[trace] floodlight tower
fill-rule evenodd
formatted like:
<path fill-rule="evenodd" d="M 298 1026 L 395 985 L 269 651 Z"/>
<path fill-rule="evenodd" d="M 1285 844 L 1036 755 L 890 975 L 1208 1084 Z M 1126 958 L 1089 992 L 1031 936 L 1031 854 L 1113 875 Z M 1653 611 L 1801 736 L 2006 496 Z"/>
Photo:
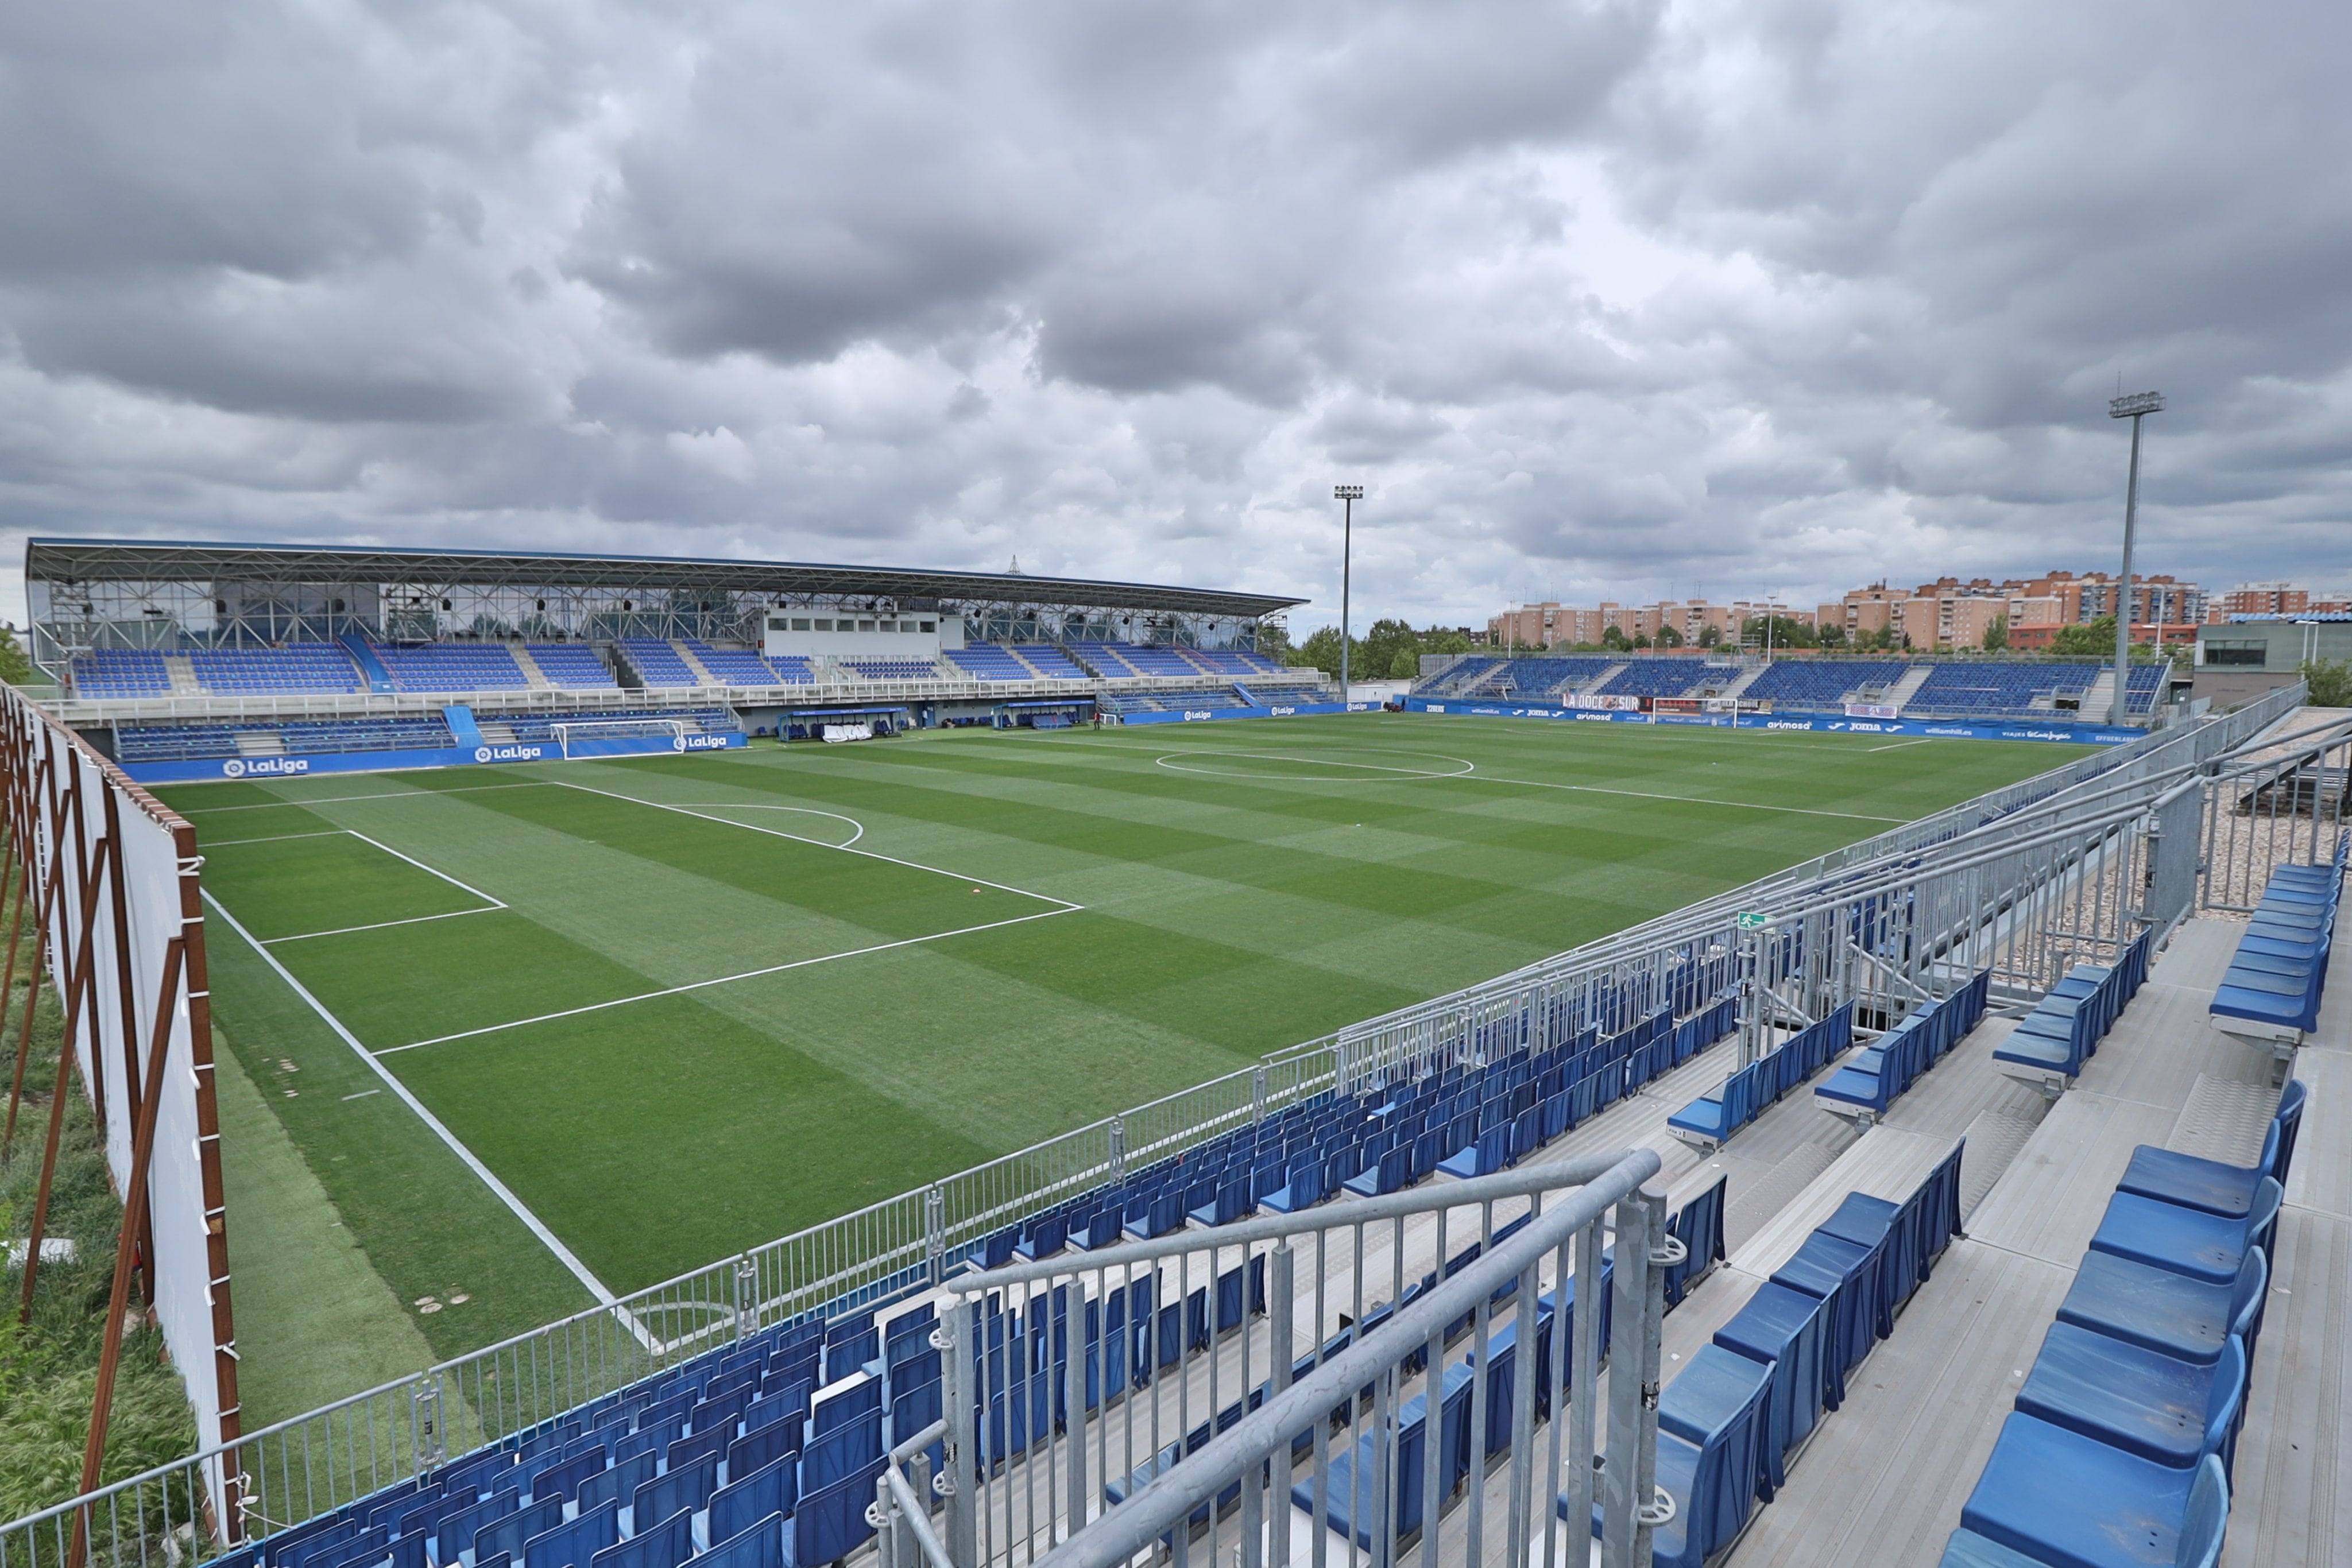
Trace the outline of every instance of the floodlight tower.
<path fill-rule="evenodd" d="M 2132 420 L 2132 434 L 2120 583 L 2116 609 L 2116 644 L 2115 683 L 2108 722 L 2116 728 L 2124 726 L 2126 718 L 2134 532 L 2142 422 L 2147 415 L 2162 411 L 2165 405 L 2161 392 L 2148 392 L 2116 397 L 2110 402 L 2110 418 Z"/>
<path fill-rule="evenodd" d="M 1334 497 L 1343 500 L 1343 583 L 1340 676 L 1342 706 L 1344 711 L 1349 700 L 1349 609 L 1352 507 L 1353 500 L 1363 498 L 1365 492 L 1361 485 L 1342 485 L 1334 486 Z"/>

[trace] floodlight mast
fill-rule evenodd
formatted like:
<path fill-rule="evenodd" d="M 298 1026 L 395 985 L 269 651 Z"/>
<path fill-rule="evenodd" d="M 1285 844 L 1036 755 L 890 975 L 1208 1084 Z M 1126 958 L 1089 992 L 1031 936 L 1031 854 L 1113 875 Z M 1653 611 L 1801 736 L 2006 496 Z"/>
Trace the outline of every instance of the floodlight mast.
<path fill-rule="evenodd" d="M 2148 414 L 2163 411 L 2165 404 L 2162 393 L 2152 391 L 2116 397 L 2110 402 L 2110 418 L 2132 420 L 2132 437 L 2128 474 L 2121 576 L 2116 608 L 2116 638 L 2115 678 L 2108 722 L 2119 728 L 2126 722 L 2134 536 L 2142 419 Z"/>
<path fill-rule="evenodd" d="M 1349 600 L 1350 585 L 1352 502 L 1364 497 L 1365 491 L 1362 485 L 1343 485 L 1334 486 L 1334 497 L 1343 500 L 1343 583 L 1340 665 L 1341 705 L 1344 712 L 1349 701 Z"/>

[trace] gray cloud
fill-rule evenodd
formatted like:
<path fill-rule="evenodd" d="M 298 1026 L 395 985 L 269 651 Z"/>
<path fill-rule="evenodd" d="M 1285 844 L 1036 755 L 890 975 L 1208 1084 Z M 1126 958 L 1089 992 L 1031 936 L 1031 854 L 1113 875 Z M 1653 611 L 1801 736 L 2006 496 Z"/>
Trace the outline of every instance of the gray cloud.
<path fill-rule="evenodd" d="M 1870 577 L 2108 565 L 2120 507 L 2123 434 L 2102 416 L 2117 376 L 2174 396 L 2149 434 L 2144 563 L 2221 583 L 2267 574 L 2352 580 L 2352 299 L 2337 283 L 2352 225 L 2338 73 L 2352 17 L 2288 5 L 1894 7 L 1836 0 L 1345 5 L 897 0 L 876 6 L 490 3 L 205 12 L 130 0 L 111 8 L 18 8 L 0 31 L 0 537 L 69 529 L 830 557 L 1244 583 L 1338 599 L 1333 478 L 1360 479 L 1358 605 L 1461 622 L 1515 596 L 1834 591 Z"/>

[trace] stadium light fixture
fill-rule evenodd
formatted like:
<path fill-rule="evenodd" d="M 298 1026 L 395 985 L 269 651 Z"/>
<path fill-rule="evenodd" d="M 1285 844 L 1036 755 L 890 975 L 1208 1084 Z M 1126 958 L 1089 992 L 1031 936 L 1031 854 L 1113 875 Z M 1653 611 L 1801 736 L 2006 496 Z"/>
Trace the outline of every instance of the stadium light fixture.
<path fill-rule="evenodd" d="M 2134 538 L 2142 422 L 2145 416 L 2163 411 L 2166 402 L 2161 393 L 2154 391 L 2117 396 L 2109 402 L 2110 418 L 2132 420 L 2132 436 L 2128 473 L 2122 563 L 2116 607 L 2116 667 L 2109 716 L 2111 726 L 2121 728 L 2126 720 Z"/>
<path fill-rule="evenodd" d="M 1343 501 L 1343 580 L 1340 685 L 1343 712 L 1349 701 L 1349 630 L 1352 504 L 1355 500 L 1363 498 L 1365 493 L 1363 486 L 1341 484 L 1334 486 L 1334 497 Z"/>

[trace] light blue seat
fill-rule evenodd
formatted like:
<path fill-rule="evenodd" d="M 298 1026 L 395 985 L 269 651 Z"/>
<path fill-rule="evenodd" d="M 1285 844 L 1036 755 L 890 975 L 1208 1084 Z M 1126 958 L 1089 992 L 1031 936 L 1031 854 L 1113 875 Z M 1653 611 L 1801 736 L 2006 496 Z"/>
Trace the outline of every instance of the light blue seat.
<path fill-rule="evenodd" d="M 2217 1360 L 2233 1334 L 2251 1344 L 2263 1305 L 2269 1270 L 2264 1254 L 2258 1249 L 2249 1253 L 2233 1282 L 2222 1287 L 2111 1255 L 2095 1252 L 2084 1256 L 2074 1283 L 2057 1310 L 2057 1319 L 2184 1361 L 2209 1364 Z"/>
<path fill-rule="evenodd" d="M 2265 1177 L 2259 1186 L 2250 1214 L 2242 1219 L 2231 1219 L 2128 1193 L 2116 1194 L 2090 1243 L 2092 1250 L 2162 1269 L 2210 1283 L 2225 1285 L 2236 1280 L 2247 1251 L 2260 1246 L 2280 1206 L 2281 1187 L 2274 1178 Z"/>
<path fill-rule="evenodd" d="M 1829 1322 L 1828 1354 L 1840 1379 L 1868 1354 L 1879 1333 L 1877 1269 L 1882 1250 L 1816 1233 L 1811 1235 L 1794 1256 L 1771 1276 L 1771 1281 L 1824 1301 Z"/>
<path fill-rule="evenodd" d="M 1769 1369 L 1710 1345 L 1698 1354 L 1720 1357 L 1725 1376 L 1696 1385 L 1670 1419 L 1674 1388 L 1689 1375 L 1689 1368 L 1662 1395 L 1655 1452 L 1654 1483 L 1671 1496 L 1675 1506 L 1673 1521 L 1653 1531 L 1654 1563 L 1659 1568 L 1700 1568 L 1736 1537 L 1758 1500 L 1758 1483 L 1765 1479 L 1760 1463 L 1769 1389 Z M 1596 1538 L 1602 1532 L 1603 1507 L 1594 1503 L 1590 1528 Z M 1566 1521 L 1568 1499 L 1557 1499 L 1555 1512 Z M 1677 1434 L 1676 1427 L 1703 1433 L 1702 1442 Z"/>
<path fill-rule="evenodd" d="M 2301 1081 L 2290 1081 L 2265 1138 L 2260 1158 L 2253 1166 L 2236 1166 L 2144 1145 L 2137 1147 L 2116 1191 L 2163 1201 L 2231 1219 L 2244 1219 L 2251 1212 L 2264 1177 L 2283 1177 L 2282 1161 L 2298 1125 L 2306 1093 Z"/>
<path fill-rule="evenodd" d="M 2063 1322 L 2053 1324 L 2017 1397 L 2016 1409 L 2170 1469 L 2188 1469 L 2209 1454 L 2223 1453 L 2242 1404 L 2247 1362 L 2242 1341 L 2232 1336 L 2218 1361 L 2207 1365 L 2181 1362 Z"/>
<path fill-rule="evenodd" d="M 2209 1564 L 2217 1558 L 2228 1508 L 2228 1487 L 2219 1458 L 2210 1457 L 2191 1469 L 2170 1469 L 2030 1416 L 2012 1412 L 1961 1515 L 1962 1528 L 2052 1568 L 2148 1568 L 2152 1565 Z"/>
<path fill-rule="evenodd" d="M 1828 1352 L 1829 1314 L 1822 1300 L 1786 1286 L 1766 1282 L 1714 1337 L 1713 1343 L 1773 1368 L 1773 1385 L 1768 1413 L 1774 1454 L 1772 1479 L 1776 1487 L 1784 1482 L 1785 1469 L 1780 1460 L 1812 1432 L 1833 1395 L 1823 1364 Z"/>

